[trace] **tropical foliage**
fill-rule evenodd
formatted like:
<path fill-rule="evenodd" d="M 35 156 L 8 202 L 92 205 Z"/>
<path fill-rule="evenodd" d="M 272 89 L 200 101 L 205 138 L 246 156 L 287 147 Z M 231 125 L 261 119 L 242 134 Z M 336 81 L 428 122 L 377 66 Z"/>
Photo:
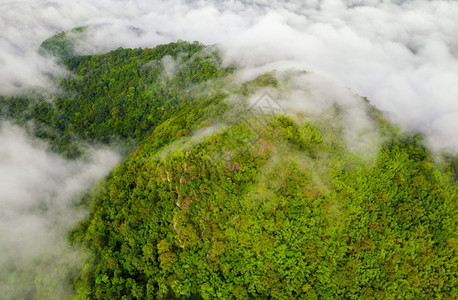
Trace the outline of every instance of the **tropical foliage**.
<path fill-rule="evenodd" d="M 52 102 L 36 97 L 0 97 L 1 115 L 29 128 L 30 133 L 49 142 L 53 150 L 72 159 L 82 154 L 86 143 L 122 144 L 126 158 L 109 176 L 80 201 L 90 209 L 90 214 L 69 234 L 69 242 L 92 253 L 78 274 L 71 274 L 76 299 L 233 298 L 328 299 L 454 299 L 457 293 L 457 205 L 456 157 L 450 155 L 440 163 L 424 146 L 420 136 L 404 134 L 385 120 L 375 108 L 367 106 L 377 124 L 383 140 L 373 160 L 349 150 L 341 129 L 331 122 L 299 115 L 258 115 L 246 110 L 245 99 L 261 87 L 285 88 L 269 73 L 235 87 L 228 81 L 233 69 L 222 67 L 217 51 L 199 44 L 180 41 L 150 49 L 119 49 L 103 55 L 71 56 L 52 45 L 47 47 L 64 54 L 62 59 L 73 75 L 60 80 L 61 92 Z M 238 98 L 239 102 L 226 101 L 229 95 Z"/>

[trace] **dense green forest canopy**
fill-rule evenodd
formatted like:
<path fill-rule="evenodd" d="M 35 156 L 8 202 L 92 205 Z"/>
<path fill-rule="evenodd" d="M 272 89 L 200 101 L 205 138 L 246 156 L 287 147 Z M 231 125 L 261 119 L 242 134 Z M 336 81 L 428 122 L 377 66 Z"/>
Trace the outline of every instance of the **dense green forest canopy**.
<path fill-rule="evenodd" d="M 218 102 L 221 97 L 208 88 L 208 93 L 205 83 L 210 80 L 215 81 L 231 72 L 232 68 L 222 68 L 220 58 L 214 50 L 197 43 L 180 42 L 158 46 L 153 49 L 119 49 L 103 55 L 67 57 L 61 56 L 72 75 L 60 79 L 60 94 L 49 99 L 50 95 L 31 96 L 0 97 L 0 118 L 9 118 L 22 125 L 33 124 L 31 129 L 38 138 L 52 141 L 51 146 L 54 150 L 72 159 L 82 154 L 78 146 L 81 141 L 93 143 L 109 143 L 117 141 L 123 144 L 127 142 L 137 142 L 151 133 L 152 129 L 163 122 L 200 106 L 204 107 L 213 102 Z M 51 53 L 69 52 L 66 41 L 60 49 L 55 44 L 45 44 Z M 59 47 L 62 40 L 68 41 L 59 35 L 53 40 Z"/>
<path fill-rule="evenodd" d="M 367 113 L 371 115 L 383 140 L 373 160 L 369 162 L 362 154 L 349 151 L 341 128 L 325 118 L 312 118 L 306 115 L 258 115 L 249 110 L 246 99 L 261 88 L 286 89 L 287 85 L 270 73 L 241 84 L 231 83 L 232 67 L 223 67 L 217 50 L 197 43 L 179 42 L 148 49 L 118 49 L 103 55 L 73 56 L 64 33 L 42 44 L 45 49 L 59 56 L 72 75 L 59 79 L 61 92 L 51 101 L 44 96 L 0 97 L 0 116 L 27 128 L 31 135 L 49 141 L 50 149 L 72 159 L 84 153 L 87 143 L 121 145 L 126 159 L 78 203 L 89 208 L 90 214 L 68 235 L 69 243 L 92 254 L 77 273 L 68 274 L 76 299 L 225 298 L 336 299 L 454 299 L 457 294 L 457 177 L 457 158 L 451 155 L 442 160 L 433 159 L 432 153 L 426 149 L 420 136 L 404 134 L 366 102 Z M 30 295 L 48 295 L 47 286 L 30 286 Z"/>

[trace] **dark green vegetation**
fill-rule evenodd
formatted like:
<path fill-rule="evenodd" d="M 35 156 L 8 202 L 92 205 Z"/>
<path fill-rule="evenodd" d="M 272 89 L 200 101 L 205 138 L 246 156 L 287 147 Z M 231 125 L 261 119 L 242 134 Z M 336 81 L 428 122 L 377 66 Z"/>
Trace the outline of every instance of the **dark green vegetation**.
<path fill-rule="evenodd" d="M 119 49 L 103 55 L 70 57 L 65 58 L 65 63 L 72 74 L 60 80 L 61 94 L 51 101 L 44 96 L 28 97 L 21 96 L 8 98 L 0 97 L 0 116 L 11 118 L 20 125 L 28 125 L 36 137 L 50 141 L 53 150 L 73 159 L 82 153 L 78 145 L 81 141 L 95 143 L 109 143 L 117 141 L 123 144 L 127 142 L 138 142 L 151 133 L 154 128 L 165 121 L 178 118 L 192 112 L 198 114 L 189 118 L 196 118 L 205 112 L 198 107 L 206 107 L 211 103 L 216 104 L 221 97 L 211 90 L 207 91 L 206 81 L 213 80 L 226 76 L 231 70 L 219 67 L 220 63 L 219 58 L 215 52 L 197 43 L 178 42 L 149 49 Z M 212 87 L 217 86 L 218 82 L 213 82 Z"/>
<path fill-rule="evenodd" d="M 224 298 L 339 299 L 454 299 L 457 292 L 456 225 L 456 158 L 450 157 L 441 165 L 436 164 L 418 136 L 404 135 L 384 120 L 374 108 L 368 107 L 384 140 L 373 162 L 348 151 L 341 129 L 326 119 L 317 120 L 306 116 L 257 116 L 247 112 L 243 101 L 231 106 L 225 99 L 230 92 L 242 100 L 262 86 L 281 86 L 275 78 L 267 74 L 237 87 L 229 87 L 228 78 L 232 69 L 222 68 L 217 53 L 199 44 L 179 42 L 150 49 L 120 49 L 101 56 L 66 57 L 64 62 L 74 75 L 61 80 L 62 93 L 52 102 L 21 97 L 0 99 L 2 114 L 29 128 L 31 133 L 50 142 L 52 149 L 70 158 L 81 155 L 83 142 L 135 144 L 137 148 L 125 147 L 128 156 L 112 173 L 81 201 L 90 208 L 90 214 L 69 235 L 70 243 L 93 253 L 79 273 L 69 275 L 78 299 Z"/>

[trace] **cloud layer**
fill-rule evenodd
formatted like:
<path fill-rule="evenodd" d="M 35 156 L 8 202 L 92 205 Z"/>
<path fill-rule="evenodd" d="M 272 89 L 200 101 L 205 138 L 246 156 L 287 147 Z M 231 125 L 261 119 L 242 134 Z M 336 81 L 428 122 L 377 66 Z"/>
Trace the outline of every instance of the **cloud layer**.
<path fill-rule="evenodd" d="M 15 280 L 21 280 L 21 276 L 31 276 L 30 280 L 24 279 L 27 284 L 33 284 L 34 280 L 33 275 L 38 272 L 40 259 L 56 256 L 60 261 L 52 261 L 47 263 L 46 272 L 51 271 L 58 264 L 73 263 L 61 261 L 75 254 L 68 252 L 64 258 L 62 254 L 66 247 L 66 233 L 85 213 L 75 209 L 71 202 L 94 183 L 108 172 L 119 161 L 119 157 L 110 150 L 93 150 L 89 158 L 84 161 L 67 161 L 57 155 L 46 152 L 46 146 L 41 143 L 29 141 L 24 131 L 5 122 L 0 122 L 0 285 L 0 294 L 23 298 L 21 292 L 30 288 L 18 284 Z M 65 284 L 64 280 L 57 284 Z M 19 274 L 13 275 L 12 270 Z"/>
<path fill-rule="evenodd" d="M 245 69 L 245 75 L 273 69 L 304 69 L 318 73 L 368 98 L 380 109 L 387 112 L 396 122 L 407 128 L 424 132 L 435 147 L 445 147 L 458 153 L 458 137 L 455 132 L 458 127 L 458 44 L 458 2 L 415 0 L 393 1 L 328 0 L 292 1 L 148 1 L 82 0 L 78 1 L 58 0 L 51 1 L 7 0 L 0 3 L 0 92 L 13 93 L 26 87 L 49 87 L 50 83 L 44 74 L 59 71 L 54 62 L 36 55 L 36 49 L 43 40 L 60 31 L 83 25 L 93 25 L 88 32 L 87 39 L 78 46 L 83 53 L 99 53 L 119 47 L 148 47 L 181 39 L 221 45 L 227 62 L 234 63 Z"/>

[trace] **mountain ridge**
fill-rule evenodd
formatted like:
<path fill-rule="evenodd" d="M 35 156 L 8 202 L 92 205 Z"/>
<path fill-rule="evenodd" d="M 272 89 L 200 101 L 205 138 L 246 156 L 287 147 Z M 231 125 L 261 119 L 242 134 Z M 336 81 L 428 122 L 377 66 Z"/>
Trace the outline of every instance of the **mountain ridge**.
<path fill-rule="evenodd" d="M 456 186 L 456 157 L 439 166 L 419 135 L 404 134 L 371 105 L 361 99 L 358 108 L 369 114 L 374 124 L 373 130 L 379 137 L 374 155 L 352 150 L 341 126 L 348 117 L 344 106 L 331 102 L 316 114 L 301 112 L 292 114 L 260 113 L 252 109 L 252 100 L 265 90 L 287 92 L 291 85 L 287 76 L 267 73 L 235 86 L 228 78 L 236 71 L 234 67 L 224 67 L 217 52 L 200 44 L 180 41 L 150 49 L 117 49 L 107 54 L 75 57 L 47 44 L 55 53 L 64 53 L 62 60 L 74 75 L 61 79 L 62 93 L 52 103 L 20 97 L 0 97 L 0 111 L 40 139 L 48 140 L 53 150 L 71 159 L 84 155 L 85 143 L 121 143 L 125 160 L 79 202 L 91 212 L 69 235 L 69 243 L 92 254 L 82 264 L 82 269 L 67 276 L 77 299 L 99 299 L 127 297 L 139 299 L 193 297 L 208 299 L 217 298 L 350 298 L 355 297 L 388 299 L 397 298 L 455 297 L 456 291 Z M 47 294 L 32 285 L 30 293 Z M 63 35 L 50 42 L 62 43 Z M 277 105 L 289 105 L 280 98 Z"/>

